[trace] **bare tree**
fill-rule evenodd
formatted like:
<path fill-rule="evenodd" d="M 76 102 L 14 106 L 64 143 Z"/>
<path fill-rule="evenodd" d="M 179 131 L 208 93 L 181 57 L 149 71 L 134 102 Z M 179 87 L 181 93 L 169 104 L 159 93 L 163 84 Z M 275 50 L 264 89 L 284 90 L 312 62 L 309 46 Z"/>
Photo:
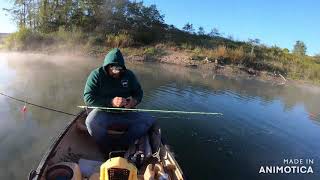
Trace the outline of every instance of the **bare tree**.
<path fill-rule="evenodd" d="M 218 29 L 217 28 L 213 28 L 209 34 L 208 34 L 210 37 L 219 36 L 221 35 Z"/>
<path fill-rule="evenodd" d="M 250 55 L 253 56 L 255 46 L 258 46 L 260 43 L 260 39 L 256 38 L 254 39 L 250 39 L 249 37 L 248 41 L 249 45 L 250 43 L 252 47 L 251 46 L 251 50 Z"/>

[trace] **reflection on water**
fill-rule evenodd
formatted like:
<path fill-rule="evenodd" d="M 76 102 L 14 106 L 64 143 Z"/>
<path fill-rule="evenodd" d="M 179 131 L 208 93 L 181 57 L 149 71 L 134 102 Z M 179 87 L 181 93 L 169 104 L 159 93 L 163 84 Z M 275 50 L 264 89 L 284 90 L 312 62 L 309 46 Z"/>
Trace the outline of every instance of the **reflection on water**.
<path fill-rule="evenodd" d="M 140 80 L 145 92 L 140 108 L 196 111 L 221 112 L 225 115 L 221 117 L 198 115 L 173 115 L 153 114 L 158 117 L 166 139 L 176 154 L 178 160 L 186 174 L 191 179 L 250 179 L 319 179 L 320 147 L 319 127 L 320 117 L 320 93 L 319 88 L 299 87 L 291 85 L 279 86 L 250 79 L 238 78 L 231 78 L 197 70 L 168 65 L 150 64 L 127 64 L 134 71 Z M 82 57 L 77 57 L 13 54 L 0 54 L 0 91 L 19 98 L 38 104 L 74 113 L 80 110 L 75 107 L 82 104 L 82 93 L 84 84 L 88 75 L 93 68 L 101 66 L 102 60 Z M 22 179 L 26 177 L 31 167 L 36 167 L 46 149 L 50 144 L 50 140 L 73 118 L 68 116 L 30 106 L 25 118 L 20 112 L 22 104 L 0 96 L 0 179 Z M 270 175 L 266 176 L 257 174 L 261 165 L 282 165 L 283 158 L 309 158 L 315 161 L 314 169 L 315 175 Z"/>

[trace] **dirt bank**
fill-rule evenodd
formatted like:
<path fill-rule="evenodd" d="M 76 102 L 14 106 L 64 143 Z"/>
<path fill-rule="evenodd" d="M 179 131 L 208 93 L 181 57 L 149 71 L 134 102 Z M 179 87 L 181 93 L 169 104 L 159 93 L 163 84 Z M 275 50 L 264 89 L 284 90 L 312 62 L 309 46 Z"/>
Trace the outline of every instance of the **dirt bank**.
<path fill-rule="evenodd" d="M 303 85 L 315 85 L 309 82 L 300 80 L 294 80 L 288 79 L 284 77 L 280 74 L 263 71 L 258 71 L 251 68 L 245 67 L 241 65 L 227 65 L 223 63 L 224 59 L 210 59 L 206 58 L 202 59 L 193 59 L 191 53 L 186 52 L 173 49 L 167 49 L 162 52 L 161 55 L 157 54 L 145 54 L 143 50 L 137 49 L 125 49 L 124 52 L 125 60 L 134 63 L 139 63 L 150 62 L 172 64 L 191 68 L 195 68 L 200 69 L 204 71 L 211 71 L 215 73 L 231 77 L 239 77 L 250 78 L 282 85 L 288 83 L 293 83 Z M 109 48 L 106 48 L 101 51 L 90 53 L 84 50 L 77 48 L 70 50 L 60 50 L 56 51 L 52 50 L 40 51 L 24 51 L 23 53 L 55 55 L 60 55 L 88 57 L 94 57 L 99 59 L 103 59 L 106 52 L 108 52 Z"/>
<path fill-rule="evenodd" d="M 234 77 L 239 77 L 254 78 L 263 81 L 270 81 L 276 84 L 285 84 L 294 80 L 289 80 L 284 77 L 280 74 L 272 73 L 264 71 L 258 71 L 251 68 L 248 68 L 241 65 L 236 66 L 234 65 L 229 65 L 223 64 L 223 59 L 219 59 L 211 60 L 207 58 L 201 60 L 197 59 L 197 60 L 193 59 L 191 55 L 185 52 L 181 52 L 172 50 L 168 50 L 164 55 L 160 56 L 149 57 L 146 55 L 128 55 L 125 57 L 127 61 L 133 62 L 154 62 L 172 64 L 179 65 L 192 68 L 197 68 L 206 71 L 212 71 L 218 74 Z"/>

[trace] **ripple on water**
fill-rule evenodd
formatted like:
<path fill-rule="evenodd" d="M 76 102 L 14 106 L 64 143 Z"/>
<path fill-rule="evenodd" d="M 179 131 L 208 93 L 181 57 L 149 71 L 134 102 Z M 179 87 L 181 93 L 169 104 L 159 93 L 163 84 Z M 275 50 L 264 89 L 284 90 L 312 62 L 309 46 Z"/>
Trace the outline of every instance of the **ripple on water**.
<path fill-rule="evenodd" d="M 144 98 L 140 108 L 192 111 L 221 112 L 223 116 L 188 115 L 152 113 L 153 116 L 159 117 L 164 136 L 172 147 L 177 156 L 178 161 L 190 179 L 205 179 L 208 172 L 217 179 L 233 179 L 237 176 L 241 179 L 261 179 L 257 174 L 257 168 L 262 164 L 271 164 L 280 161 L 284 158 L 298 157 L 309 158 L 318 158 L 320 163 L 319 142 L 320 124 L 317 124 L 319 117 L 320 93 L 310 92 L 292 86 L 276 87 L 271 84 L 239 78 L 235 79 L 217 75 L 213 80 L 210 74 L 205 76 L 196 70 L 168 67 L 164 65 L 151 64 L 144 66 L 131 66 L 133 71 L 138 75 L 144 90 Z M 0 59 L 0 91 L 4 86 L 10 94 L 16 94 L 20 96 L 27 94 L 31 101 L 69 111 L 74 111 L 77 104 L 82 101 L 81 97 L 86 76 L 94 67 L 100 66 L 101 61 L 85 61 L 78 63 L 74 60 L 65 64 L 74 63 L 74 67 L 62 68 L 65 63 L 61 56 L 57 66 L 45 67 L 55 61 L 54 57 L 47 58 L 47 63 L 34 64 L 47 56 L 41 56 L 41 58 L 36 58 L 26 64 L 29 68 L 28 72 L 15 66 L 8 69 L 7 64 Z M 18 167 L 21 171 L 13 179 L 19 179 L 26 176 L 31 166 L 36 166 L 51 138 L 55 136 L 70 118 L 54 113 L 31 107 L 27 121 L 21 121 L 20 104 L 12 102 L 0 97 L 1 128 L 0 135 L 0 147 L 0 160 L 0 169 L 5 166 L 5 170 L 0 172 L 8 179 L 12 179 L 14 170 Z M 20 88 L 24 85 L 17 86 L 25 79 L 31 79 L 29 89 Z M 18 76 L 15 84 L 10 84 L 10 79 Z M 28 150 L 21 150 L 21 146 L 30 145 Z M 164 68 L 170 70 L 163 73 Z M 34 69 L 38 74 L 31 73 Z M 201 167 L 197 164 L 207 164 Z M 27 57 L 32 59 L 32 55 Z M 3 104 L 7 108 L 2 108 Z"/>

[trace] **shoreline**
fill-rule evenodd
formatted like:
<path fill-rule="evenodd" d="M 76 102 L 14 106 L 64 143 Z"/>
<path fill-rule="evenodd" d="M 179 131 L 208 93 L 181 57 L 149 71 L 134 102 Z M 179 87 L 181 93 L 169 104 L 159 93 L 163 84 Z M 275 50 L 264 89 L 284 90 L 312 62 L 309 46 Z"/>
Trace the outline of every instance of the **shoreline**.
<path fill-rule="evenodd" d="M 207 59 L 201 60 L 194 60 L 185 54 L 186 53 L 170 50 L 168 51 L 171 52 L 163 56 L 134 55 L 123 53 L 126 61 L 133 63 L 156 63 L 169 64 L 206 71 L 210 71 L 218 75 L 222 75 L 235 78 L 238 77 L 258 80 L 264 82 L 269 82 L 273 84 L 279 85 L 292 84 L 303 87 L 306 86 L 318 89 L 318 87 L 320 91 L 320 85 L 316 83 L 310 81 L 285 78 L 283 75 L 264 71 L 255 70 L 252 68 L 245 67 L 241 65 L 232 65 L 234 64 L 224 65 L 219 63 L 219 59 L 214 61 L 211 61 Z M 8 51 L 0 50 L 0 53 L 15 53 L 19 54 L 23 53 L 37 55 L 46 55 L 69 56 L 77 56 L 93 58 L 103 59 L 106 53 L 96 53 L 92 54 L 78 50 L 74 49 L 70 52 L 62 51 Z"/>
<path fill-rule="evenodd" d="M 222 65 L 218 63 L 220 62 L 215 61 L 211 61 L 207 59 L 201 61 L 197 61 L 187 58 L 183 56 L 181 57 L 169 55 L 169 57 L 167 56 L 149 59 L 145 56 L 126 56 L 125 58 L 126 60 L 134 63 L 138 62 L 142 63 L 146 62 L 150 62 L 168 64 L 190 68 L 213 72 L 218 75 L 223 75 L 229 77 L 235 77 L 233 78 L 240 77 L 245 78 L 254 79 L 265 82 L 271 82 L 278 85 L 283 85 L 287 83 L 301 84 L 311 86 L 320 87 L 316 84 L 311 82 L 299 80 L 294 80 L 285 78 L 280 74 L 275 74 L 270 72 L 254 70 L 253 68 L 249 68 L 239 65 Z"/>

